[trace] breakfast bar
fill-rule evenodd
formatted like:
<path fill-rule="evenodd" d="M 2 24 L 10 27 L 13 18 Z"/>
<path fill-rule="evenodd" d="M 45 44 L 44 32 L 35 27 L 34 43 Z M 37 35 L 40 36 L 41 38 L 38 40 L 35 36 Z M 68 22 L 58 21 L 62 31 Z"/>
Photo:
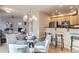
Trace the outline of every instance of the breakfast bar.
<path fill-rule="evenodd" d="M 46 32 L 50 32 L 52 34 L 53 38 L 55 38 L 55 35 L 56 33 L 61 33 L 63 35 L 63 39 L 64 39 L 64 46 L 65 48 L 71 49 L 71 37 L 73 34 L 74 36 L 78 36 L 78 35 L 75 35 L 79 33 L 79 29 L 78 28 L 69 28 L 69 29 L 68 28 L 46 28 Z M 79 43 L 75 43 L 76 45 L 79 45 Z M 59 42 L 60 40 L 58 40 Z M 59 39 L 59 38 L 58 38 Z"/>

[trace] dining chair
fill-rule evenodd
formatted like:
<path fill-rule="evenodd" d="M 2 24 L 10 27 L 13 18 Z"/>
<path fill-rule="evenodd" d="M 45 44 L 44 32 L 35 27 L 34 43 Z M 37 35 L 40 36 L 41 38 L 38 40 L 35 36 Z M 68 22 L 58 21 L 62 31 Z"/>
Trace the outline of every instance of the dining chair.
<path fill-rule="evenodd" d="M 71 52 L 79 52 L 79 45 L 78 47 L 79 41 L 79 36 L 71 36 L 71 47 L 70 45 L 71 49 Z"/>
<path fill-rule="evenodd" d="M 37 52 L 46 52 L 47 54 L 49 46 L 51 42 L 51 35 L 47 35 L 44 41 L 40 42 L 37 42 L 34 47 L 36 53 Z"/>
<path fill-rule="evenodd" d="M 70 35 L 71 43 L 70 48 L 71 52 L 75 52 L 73 53 L 77 52 L 78 54 L 79 50 L 79 29 L 70 29 L 69 33 L 70 31 Z"/>
<path fill-rule="evenodd" d="M 36 32 L 30 32 L 29 35 L 34 36 L 38 38 L 38 33 Z"/>
<path fill-rule="evenodd" d="M 62 29 L 62 31 L 60 28 L 56 30 L 55 37 L 55 48 L 59 47 L 60 45 L 61 47 L 62 52 L 64 48 L 64 36 L 65 32 L 63 32 L 67 30 L 66 29 Z"/>
<path fill-rule="evenodd" d="M 28 49 L 27 45 L 22 45 L 12 44 L 8 44 L 9 46 L 9 51 L 7 52 L 12 53 L 28 53 L 28 50 L 27 47 Z"/>
<path fill-rule="evenodd" d="M 17 38 L 16 38 L 15 34 L 6 34 L 6 38 L 7 44 L 11 44 L 16 42 Z"/>
<path fill-rule="evenodd" d="M 58 44 L 60 44 L 61 48 L 62 51 L 64 47 L 64 43 L 63 34 L 59 33 L 56 33 L 58 34 L 54 34 L 56 35 L 55 43 L 55 47 L 56 49 L 58 45 L 59 46 Z M 59 37 L 61 38 L 58 38 Z"/>

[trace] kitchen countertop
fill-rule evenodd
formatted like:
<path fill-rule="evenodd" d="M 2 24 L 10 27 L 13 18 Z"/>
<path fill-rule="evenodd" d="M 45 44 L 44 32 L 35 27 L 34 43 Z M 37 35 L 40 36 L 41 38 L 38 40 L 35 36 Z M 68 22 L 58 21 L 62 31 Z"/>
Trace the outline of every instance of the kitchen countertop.
<path fill-rule="evenodd" d="M 66 28 L 68 29 L 79 29 L 79 27 L 68 27 L 70 28 Z M 64 28 L 66 27 L 56 27 L 59 28 Z M 49 28 L 48 26 L 47 28 Z M 52 28 L 54 28 L 53 26 Z"/>

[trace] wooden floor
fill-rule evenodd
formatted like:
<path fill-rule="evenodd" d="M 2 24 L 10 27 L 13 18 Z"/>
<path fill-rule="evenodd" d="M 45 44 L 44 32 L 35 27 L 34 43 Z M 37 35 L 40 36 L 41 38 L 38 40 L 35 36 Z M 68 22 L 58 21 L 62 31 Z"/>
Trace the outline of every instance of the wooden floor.
<path fill-rule="evenodd" d="M 65 47 L 62 51 L 60 47 L 55 48 L 54 45 L 50 45 L 49 48 L 48 52 L 51 53 L 70 53 L 70 50 L 66 48 Z"/>
<path fill-rule="evenodd" d="M 65 48 L 64 47 L 63 51 L 60 50 L 62 49 L 58 47 L 56 48 L 53 46 L 55 45 L 51 45 L 50 44 L 48 53 L 70 53 L 69 49 Z M 5 45 L 0 46 L 0 53 L 8 53 L 8 51 L 7 44 L 3 44 Z"/>

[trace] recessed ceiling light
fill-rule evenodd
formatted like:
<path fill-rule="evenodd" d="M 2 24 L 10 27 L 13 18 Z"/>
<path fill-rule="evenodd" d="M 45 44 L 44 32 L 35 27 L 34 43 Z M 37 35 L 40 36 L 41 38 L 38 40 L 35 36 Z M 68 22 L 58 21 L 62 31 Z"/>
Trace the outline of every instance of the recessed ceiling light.
<path fill-rule="evenodd" d="M 68 13 L 71 15 L 76 14 L 76 11 L 72 11 L 74 12 Z"/>
<path fill-rule="evenodd" d="M 63 7 L 63 5 L 59 5 L 59 7 Z"/>
<path fill-rule="evenodd" d="M 72 12 L 75 10 L 72 10 L 74 9 L 70 10 Z"/>
<path fill-rule="evenodd" d="M 55 11 L 58 12 L 58 10 Z"/>
<path fill-rule="evenodd" d="M 58 14 L 61 14 L 61 12 L 58 12 Z"/>
<path fill-rule="evenodd" d="M 73 9 L 72 5 L 71 7 L 68 8 Z"/>

